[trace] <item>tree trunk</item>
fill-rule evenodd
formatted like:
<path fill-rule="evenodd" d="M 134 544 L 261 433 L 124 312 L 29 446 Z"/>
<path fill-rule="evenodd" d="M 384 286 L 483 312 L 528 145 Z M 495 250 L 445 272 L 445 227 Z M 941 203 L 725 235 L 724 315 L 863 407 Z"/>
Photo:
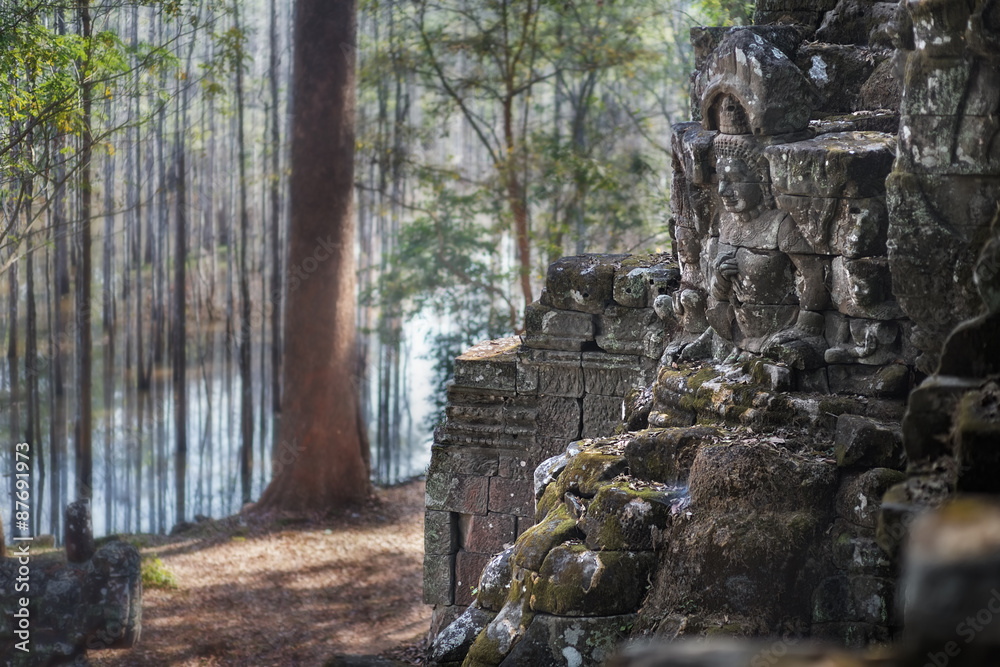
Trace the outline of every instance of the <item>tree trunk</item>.
<path fill-rule="evenodd" d="M 249 288 L 249 269 L 247 263 L 249 236 L 249 216 L 247 198 L 246 153 L 244 126 L 243 75 L 243 63 L 236 63 L 237 146 L 238 150 L 240 228 L 239 260 L 240 326 L 238 337 L 239 349 L 239 365 L 241 384 L 241 418 L 240 422 L 241 442 L 240 470 L 242 503 L 251 502 L 251 491 L 253 460 L 253 430 L 252 365 L 252 337 L 251 306 Z M 233 3 L 235 28 L 240 31 L 239 0 Z M 246 45 L 241 42 L 240 53 Z"/>
<path fill-rule="evenodd" d="M 79 390 L 76 436 L 76 496 L 78 500 L 92 497 L 92 378 L 91 287 L 92 270 L 91 233 L 92 194 L 91 169 L 92 137 L 90 126 L 91 118 L 91 93 L 92 85 L 86 72 L 90 69 L 90 64 L 86 62 L 81 88 L 83 111 L 83 128 L 80 157 L 80 198 L 80 261 L 77 279 L 78 378 Z M 90 0 L 78 0 L 83 39 L 89 40 L 91 33 Z"/>
<path fill-rule="evenodd" d="M 362 500 L 369 494 L 370 484 L 362 450 L 367 444 L 360 418 L 356 362 L 353 176 L 354 149 L 356 0 L 299 0 L 295 19 L 294 104 L 289 265 L 302 274 L 290 279 L 285 315 L 285 354 L 280 438 L 273 463 L 274 477 L 258 503 L 258 508 L 311 512 Z"/>
<path fill-rule="evenodd" d="M 280 211 L 281 180 L 280 163 L 280 124 L 278 82 L 278 22 L 276 6 L 276 0 L 270 0 L 270 47 L 269 82 L 271 101 L 271 129 L 270 221 L 271 268 L 270 281 L 271 309 L 271 380 L 272 408 L 275 413 L 280 413 L 282 349 L 281 322 L 282 289 L 281 282 Z"/>

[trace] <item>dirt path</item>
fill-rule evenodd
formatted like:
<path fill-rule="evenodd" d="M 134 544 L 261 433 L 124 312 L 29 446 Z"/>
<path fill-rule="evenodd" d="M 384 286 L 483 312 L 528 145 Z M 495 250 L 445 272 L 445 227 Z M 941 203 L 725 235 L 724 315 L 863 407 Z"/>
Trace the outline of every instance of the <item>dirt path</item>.
<path fill-rule="evenodd" d="M 414 482 L 378 492 L 367 506 L 316 521 L 269 520 L 246 523 L 237 518 L 203 523 L 184 535 L 168 538 L 139 536 L 150 544 L 141 548 L 144 555 L 157 555 L 176 579 L 177 589 L 146 589 L 141 640 L 134 650 L 89 653 L 93 664 L 100 667 L 211 666 L 234 665 L 260 667 L 321 665 L 335 653 L 401 655 L 423 638 L 429 628 L 430 608 L 422 604 L 423 512 L 424 482 Z"/>

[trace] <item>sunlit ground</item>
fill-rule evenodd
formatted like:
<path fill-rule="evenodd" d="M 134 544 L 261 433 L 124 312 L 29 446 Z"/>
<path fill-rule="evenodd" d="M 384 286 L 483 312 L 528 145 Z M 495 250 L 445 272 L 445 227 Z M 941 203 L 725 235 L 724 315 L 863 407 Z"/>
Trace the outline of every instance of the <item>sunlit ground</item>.
<path fill-rule="evenodd" d="M 92 652 L 90 656 L 95 666 L 191 666 L 242 665 L 265 666 L 320 665 L 335 653 L 380 654 L 419 641 L 429 629 L 430 607 L 422 605 L 423 514 L 424 483 L 416 482 L 377 492 L 377 500 L 362 508 L 307 523 L 274 520 L 242 526 L 234 519 L 201 525 L 190 536 L 148 539 L 162 543 L 141 548 L 144 556 L 158 555 L 177 581 L 177 589 L 147 589 L 144 594 L 142 634 L 138 647 L 129 651 Z"/>

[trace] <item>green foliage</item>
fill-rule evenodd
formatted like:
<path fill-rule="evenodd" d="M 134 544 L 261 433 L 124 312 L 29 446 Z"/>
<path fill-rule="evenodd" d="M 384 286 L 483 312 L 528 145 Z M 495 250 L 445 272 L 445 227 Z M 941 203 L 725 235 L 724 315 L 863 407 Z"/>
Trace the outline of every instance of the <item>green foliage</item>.
<path fill-rule="evenodd" d="M 754 2 L 743 0 L 699 0 L 697 7 L 704 16 L 706 25 L 718 25 L 722 26 L 735 25 L 751 25 L 754 7 Z"/>
<path fill-rule="evenodd" d="M 141 578 L 144 588 L 161 589 L 177 589 L 177 584 L 176 577 L 166 566 L 158 556 L 152 555 L 143 558 L 141 566 Z"/>

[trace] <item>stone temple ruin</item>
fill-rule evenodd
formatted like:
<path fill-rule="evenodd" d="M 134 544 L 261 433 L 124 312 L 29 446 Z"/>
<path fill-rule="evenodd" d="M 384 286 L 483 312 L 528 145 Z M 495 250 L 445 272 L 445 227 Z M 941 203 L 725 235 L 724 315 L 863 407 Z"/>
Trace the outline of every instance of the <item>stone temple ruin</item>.
<path fill-rule="evenodd" d="M 524 336 L 479 344 L 458 358 L 445 422 L 437 432 L 427 481 L 424 597 L 435 608 L 429 657 L 439 665 L 596 665 L 609 658 L 624 639 L 638 637 L 809 637 L 857 648 L 909 638 L 897 662 L 823 664 L 924 664 L 921 651 L 947 639 L 964 604 L 983 605 L 972 593 L 1000 581 L 1000 538 L 978 538 L 960 546 L 941 544 L 999 521 L 993 500 L 952 501 L 956 493 L 1000 493 L 1000 221 L 1000 3 L 993 0 L 816 0 L 757 0 L 754 27 L 693 29 L 692 121 L 673 126 L 672 255 L 587 255 L 561 259 L 549 267 L 543 296 L 528 307 Z M 983 640 L 952 664 L 1000 664 L 1000 633 Z M 902 554 L 909 554 L 907 602 L 898 595 Z M 623 657 L 616 664 L 748 664 L 735 662 L 651 662 Z M 934 587 L 953 577 L 951 598 Z M 944 505 L 931 519 L 923 512 Z"/>

